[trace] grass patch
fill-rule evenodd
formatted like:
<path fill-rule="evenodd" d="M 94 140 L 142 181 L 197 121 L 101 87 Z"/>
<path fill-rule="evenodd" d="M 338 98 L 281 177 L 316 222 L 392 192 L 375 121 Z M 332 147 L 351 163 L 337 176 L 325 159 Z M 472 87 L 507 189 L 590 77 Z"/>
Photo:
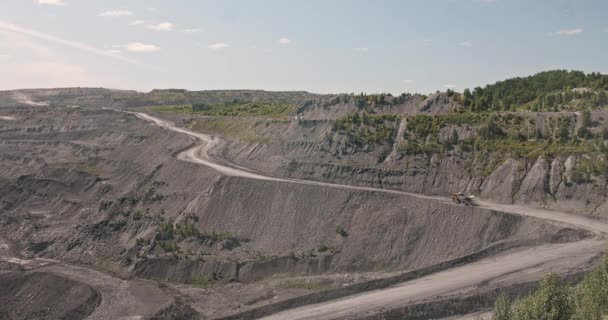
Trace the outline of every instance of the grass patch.
<path fill-rule="evenodd" d="M 191 281 L 191 284 L 197 285 L 203 287 L 208 287 L 212 285 L 216 280 L 211 276 L 206 274 L 204 274 L 197 277 Z"/>
<path fill-rule="evenodd" d="M 296 109 L 292 105 L 280 103 L 267 103 L 245 102 L 228 102 L 230 103 L 212 104 L 214 105 L 203 104 L 181 105 L 173 105 L 153 107 L 151 109 L 156 111 L 180 114 L 195 114 L 208 116 L 231 117 L 259 117 L 275 119 L 285 119 Z"/>
<path fill-rule="evenodd" d="M 218 134 L 230 139 L 252 144 L 266 144 L 272 140 L 268 137 L 263 136 L 253 131 L 257 120 L 242 118 L 227 118 L 217 117 L 219 118 L 197 119 L 193 119 L 185 123 L 186 127 L 194 131 Z"/>

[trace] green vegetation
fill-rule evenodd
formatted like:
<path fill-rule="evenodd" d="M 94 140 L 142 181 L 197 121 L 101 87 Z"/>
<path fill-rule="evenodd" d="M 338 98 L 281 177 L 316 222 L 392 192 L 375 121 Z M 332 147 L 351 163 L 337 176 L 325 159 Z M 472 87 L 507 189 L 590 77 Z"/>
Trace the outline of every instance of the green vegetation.
<path fill-rule="evenodd" d="M 577 164 L 572 175 L 575 183 L 591 183 L 598 177 L 608 182 L 608 162 L 607 149 L 604 143 L 608 136 L 608 129 L 599 130 L 592 121 L 591 112 L 582 112 L 578 120 L 574 114 L 552 115 L 544 118 L 543 131 L 537 129 L 535 118 L 523 113 L 474 112 L 460 111 L 436 116 L 418 115 L 406 117 L 407 125 L 404 135 L 405 141 L 399 145 L 398 151 L 403 155 L 425 155 L 430 156 L 435 154 L 467 156 L 474 163 L 482 164 L 483 168 L 477 167 L 481 175 L 488 175 L 509 158 L 533 161 L 542 156 L 552 158 L 559 156 L 566 157 L 573 155 L 577 156 Z"/>
<path fill-rule="evenodd" d="M 588 274 L 579 285 L 572 287 L 565 284 L 554 274 L 547 275 L 539 284 L 537 289 L 530 295 L 514 302 L 505 296 L 498 299 L 495 306 L 493 319 L 500 320 L 602 320 L 608 318 L 608 258 L 605 258 L 602 264 L 594 271 Z"/>
<path fill-rule="evenodd" d="M 326 245 L 327 244 L 321 244 L 317 249 L 318 252 L 321 253 L 330 252 L 332 253 L 336 251 L 335 247 Z"/>
<path fill-rule="evenodd" d="M 463 126 L 464 125 L 476 125 L 487 121 L 490 117 L 491 113 L 463 112 L 453 112 L 451 113 L 440 114 L 435 116 L 423 115 L 414 115 L 407 118 L 407 129 L 413 132 L 420 137 L 425 137 L 430 134 L 437 134 L 441 128 L 451 125 Z"/>
<path fill-rule="evenodd" d="M 209 275 L 205 274 L 204 274 L 195 278 L 191 283 L 202 287 L 208 287 L 212 285 L 216 280 L 215 278 Z"/>
<path fill-rule="evenodd" d="M 392 104 L 392 99 L 388 99 L 393 97 L 390 93 L 370 94 L 366 94 L 362 92 L 360 95 L 354 96 L 355 102 L 358 108 L 362 109 L 363 108 L 372 108 L 377 105 Z"/>
<path fill-rule="evenodd" d="M 575 182 L 579 183 L 588 183 L 592 181 L 592 177 L 597 176 L 602 177 L 606 181 L 608 181 L 608 156 L 605 151 L 600 155 L 593 157 L 584 157 L 579 160 L 576 165 L 573 178 Z"/>
<path fill-rule="evenodd" d="M 367 113 L 360 114 L 357 112 L 354 114 L 342 117 L 338 119 L 334 122 L 333 130 L 345 134 L 354 145 L 358 146 L 362 146 L 366 144 L 379 144 L 392 143 L 395 135 L 395 122 L 399 119 L 397 115 L 371 115 Z"/>
<path fill-rule="evenodd" d="M 152 186 L 146 189 L 143 196 L 143 200 L 146 201 L 152 201 L 152 202 L 156 201 L 160 201 L 165 200 L 166 196 L 159 193 L 158 192 L 158 187 L 161 185 L 157 185 L 153 184 Z"/>
<path fill-rule="evenodd" d="M 235 100 L 231 102 L 211 105 L 207 104 L 175 105 L 152 107 L 153 110 L 164 112 L 183 114 L 198 114 L 208 116 L 220 116 L 243 117 L 260 117 L 276 119 L 285 119 L 289 114 L 293 112 L 295 108 L 291 105 L 280 103 L 267 103 L 243 102 Z"/>
<path fill-rule="evenodd" d="M 166 252 L 175 253 L 179 253 L 180 251 L 179 247 L 175 241 L 156 241 L 157 244 Z"/>
<path fill-rule="evenodd" d="M 148 239 L 140 238 L 137 238 L 136 241 L 136 245 L 139 246 L 143 246 L 148 245 L 152 242 Z"/>
<path fill-rule="evenodd" d="M 259 120 L 244 118 L 228 118 L 216 117 L 218 118 L 192 119 L 185 122 L 186 127 L 192 130 L 200 132 L 210 132 L 214 134 L 219 134 L 227 138 L 236 140 L 251 144 L 263 144 L 268 143 L 272 140 L 269 137 L 260 135 L 256 132 L 255 127 L 259 122 Z"/>
<path fill-rule="evenodd" d="M 457 144 L 462 151 L 471 151 L 475 141 L 460 138 L 456 129 L 458 127 L 465 127 L 487 123 L 486 129 L 480 129 L 483 132 L 487 131 L 488 125 L 493 135 L 495 132 L 495 121 L 489 113 L 457 112 L 434 116 L 424 115 L 417 115 L 411 116 L 406 119 L 407 125 L 405 134 L 406 144 L 399 146 L 402 153 L 410 155 L 417 154 L 427 154 L 444 153 L 453 149 Z M 450 126 L 453 127 L 445 138 L 440 138 L 441 131 Z"/>
<path fill-rule="evenodd" d="M 588 130 L 590 119 L 586 125 L 583 117 L 581 129 L 587 130 L 585 134 L 574 134 L 575 121 L 572 116 L 561 116 L 548 119 L 547 129 L 545 134 L 536 129 L 534 119 L 511 113 L 483 113 L 457 112 L 437 116 L 417 115 L 407 118 L 407 130 L 405 134 L 406 144 L 399 149 L 406 154 L 428 154 L 446 152 L 457 147 L 462 152 L 472 152 L 485 154 L 496 153 L 515 158 L 535 158 L 539 156 L 550 156 L 595 153 L 603 153 L 602 134 L 594 134 Z M 458 137 L 457 129 L 473 130 L 474 134 L 467 138 Z"/>
<path fill-rule="evenodd" d="M 597 73 L 586 74 L 579 71 L 553 70 L 522 78 L 514 78 L 488 85 L 484 88 L 476 87 L 473 91 L 466 89 L 460 98 L 463 106 L 471 111 L 514 111 L 520 109 L 535 111 L 555 111 L 567 109 L 574 110 L 604 106 L 608 105 L 608 97 L 606 93 L 608 89 L 608 75 Z"/>
<path fill-rule="evenodd" d="M 187 216 L 185 220 L 179 223 L 174 223 L 171 221 L 161 221 L 157 229 L 155 240 L 166 252 L 179 252 L 178 242 L 187 239 L 195 239 L 204 244 L 211 245 L 225 240 L 229 240 L 234 244 L 238 246 L 240 242 L 239 238 L 228 232 L 217 232 L 215 231 L 207 233 L 201 231 L 196 227 L 195 222 L 199 219 L 194 215 L 192 214 Z"/>

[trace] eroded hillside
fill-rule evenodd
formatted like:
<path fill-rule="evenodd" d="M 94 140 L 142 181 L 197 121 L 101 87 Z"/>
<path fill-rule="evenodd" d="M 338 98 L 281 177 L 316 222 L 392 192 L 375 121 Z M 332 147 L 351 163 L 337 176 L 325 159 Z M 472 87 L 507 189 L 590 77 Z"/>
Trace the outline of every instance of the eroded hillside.
<path fill-rule="evenodd" d="M 27 314 L 27 304 L 39 303 L 43 308 L 29 311 L 86 318 L 198 316 L 217 318 L 259 317 L 290 308 L 382 288 L 433 273 L 478 261 L 470 270 L 485 269 L 484 258 L 499 255 L 492 266 L 493 276 L 469 279 L 474 287 L 441 287 L 432 293 L 465 292 L 493 292 L 504 282 L 517 289 L 549 269 L 574 275 L 590 267 L 603 244 L 603 229 L 583 218 L 557 212 L 554 223 L 550 211 L 528 209 L 538 207 L 603 216 L 608 215 L 608 118 L 602 94 L 605 84 L 602 77 L 565 74 L 572 79 L 528 92 L 509 82 L 462 94 L 451 91 L 429 95 L 354 94 L 322 96 L 299 92 L 157 90 L 149 93 L 95 89 L 22 90 L 0 94 L 0 282 L 13 290 L 1 299 L 14 306 L 0 308 L 0 314 Z M 62 288 L 65 296 L 79 296 L 70 304 L 60 304 L 45 294 L 12 304 L 12 291 L 33 294 L 44 283 Z M 457 190 L 481 197 L 479 206 L 455 205 L 446 198 Z M 528 98 L 519 105 L 504 95 L 488 98 L 498 89 L 516 88 L 513 95 Z M 540 263 L 524 252 L 538 249 Z M 543 76 L 524 80 L 533 86 Z M 527 207 L 503 206 L 495 203 L 519 204 Z"/>
<path fill-rule="evenodd" d="M 177 154 L 193 146 L 195 141 L 186 135 L 162 129 L 131 115 L 113 110 L 86 110 L 68 107 L 19 107 L 4 109 L 0 135 L 2 152 L 0 226 L 7 246 L 14 255 L 38 261 L 56 275 L 60 268 L 58 262 L 92 266 L 118 275 L 179 283 L 162 290 L 170 297 L 186 297 L 200 313 L 217 316 L 231 313 L 240 308 L 257 308 L 279 300 L 377 278 L 387 274 L 434 266 L 442 263 L 442 269 L 465 259 L 478 259 L 499 251 L 542 243 L 576 240 L 586 234 L 531 218 L 494 212 L 486 209 L 461 206 L 406 195 L 329 186 L 223 176 L 211 168 L 177 159 Z M 92 287 L 103 294 L 105 288 L 74 271 L 57 275 Z M 121 312 L 143 312 L 146 304 L 142 301 L 139 308 L 115 309 Z M 148 310 L 153 313 L 172 302 L 168 299 Z M 4 259 L 9 266 L 24 260 Z M 345 272 L 359 274 L 345 278 L 339 275 Z M 268 127 L 286 124 L 280 121 Z"/>

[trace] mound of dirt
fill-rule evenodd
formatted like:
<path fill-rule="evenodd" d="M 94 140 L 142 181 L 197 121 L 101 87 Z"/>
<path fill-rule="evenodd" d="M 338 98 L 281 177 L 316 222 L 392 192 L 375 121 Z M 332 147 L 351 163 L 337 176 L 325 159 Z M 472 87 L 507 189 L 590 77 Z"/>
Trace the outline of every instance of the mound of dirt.
<path fill-rule="evenodd" d="M 92 288 L 86 285 L 48 273 L 38 272 L 30 273 L 14 272 L 0 273 L 0 319 L 84 319 L 94 310 L 101 300 L 101 295 Z"/>

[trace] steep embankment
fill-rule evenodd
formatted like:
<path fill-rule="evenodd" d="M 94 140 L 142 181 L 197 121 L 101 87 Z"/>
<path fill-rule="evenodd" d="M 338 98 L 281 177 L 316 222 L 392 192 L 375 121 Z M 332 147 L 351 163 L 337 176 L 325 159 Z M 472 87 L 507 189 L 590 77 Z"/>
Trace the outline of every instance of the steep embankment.
<path fill-rule="evenodd" d="M 48 273 L 40 272 L 41 273 L 6 272 L 0 274 L 0 318 L 5 319 L 84 319 L 100 304 L 101 296 L 98 292 L 89 286 Z"/>
<path fill-rule="evenodd" d="M 557 240 L 553 235 L 561 229 L 530 218 L 493 212 L 489 210 L 454 205 L 399 195 L 290 183 L 227 177 L 220 180 L 206 200 L 196 204 L 192 201 L 190 209 L 204 222 L 205 229 L 220 230 L 249 239 L 251 248 L 267 256 L 263 259 L 236 261 L 234 256 L 214 270 L 220 278 L 234 278 L 244 281 L 258 280 L 279 273 L 296 275 L 349 271 L 412 270 L 474 253 L 486 249 L 497 251 L 514 246 L 530 245 L 542 242 Z M 174 264 L 159 264 L 154 259 L 141 262 L 138 275 L 155 278 L 187 281 L 192 277 L 208 271 L 209 265 L 196 260 Z"/>

